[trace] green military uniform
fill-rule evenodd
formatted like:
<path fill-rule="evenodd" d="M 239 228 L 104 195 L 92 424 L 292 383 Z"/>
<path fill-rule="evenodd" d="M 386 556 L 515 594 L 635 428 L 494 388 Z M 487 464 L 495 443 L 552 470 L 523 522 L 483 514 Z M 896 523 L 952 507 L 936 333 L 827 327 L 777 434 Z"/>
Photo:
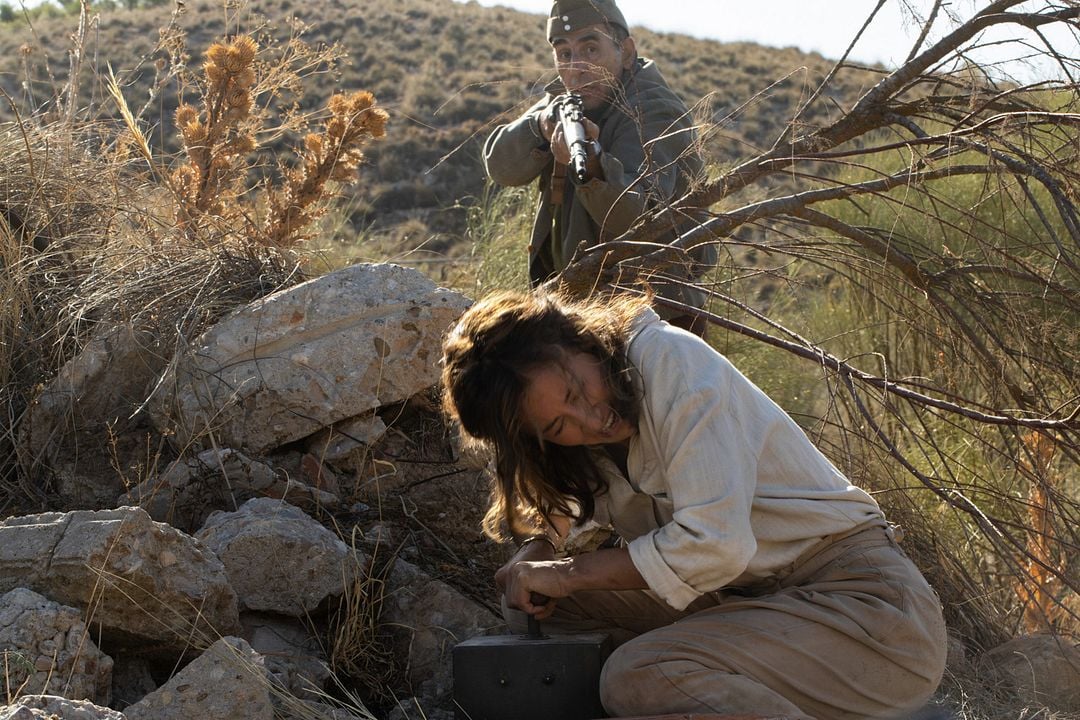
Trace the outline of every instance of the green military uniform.
<path fill-rule="evenodd" d="M 681 197 L 703 170 L 703 161 L 697 149 L 693 121 L 684 102 L 671 89 L 654 62 L 640 58 L 622 76 L 611 103 L 590 117 L 598 126 L 603 178 L 593 178 L 577 186 L 556 162 L 539 130 L 540 114 L 564 89 L 559 80 L 546 87 L 547 96 L 512 122 L 498 127 L 488 138 L 483 151 L 487 174 L 500 185 L 518 186 L 539 180 L 540 196 L 530 242 L 530 279 L 537 285 L 566 267 L 579 247 L 587 247 L 616 238 L 630 228 L 643 215 Z M 700 307 L 705 295 L 699 291 L 688 291 L 655 282 L 658 293 Z M 573 27 L 596 21 L 596 13 L 580 10 L 569 13 Z M 606 19 L 624 27 L 625 23 L 609 3 Z M 716 257 L 712 247 L 696 253 L 700 261 L 708 263 Z M 549 38 L 556 23 L 562 22 L 554 10 L 549 27 Z M 676 236 L 672 232 L 658 242 L 670 242 Z"/>

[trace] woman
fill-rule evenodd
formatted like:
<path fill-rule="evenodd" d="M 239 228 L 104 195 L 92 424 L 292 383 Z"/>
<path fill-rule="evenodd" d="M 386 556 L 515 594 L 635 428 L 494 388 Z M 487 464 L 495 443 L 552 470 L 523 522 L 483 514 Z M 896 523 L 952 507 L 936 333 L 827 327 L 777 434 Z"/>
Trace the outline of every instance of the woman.
<path fill-rule="evenodd" d="M 444 341 L 444 403 L 449 415 L 461 425 L 463 438 L 492 454 L 495 474 L 493 500 L 483 525 L 494 538 L 509 532 L 522 546 L 496 576 L 513 626 L 527 613 L 545 621 L 546 631 L 609 631 L 618 645 L 602 671 L 601 698 L 611 716 L 704 712 L 748 713 L 796 718 L 889 718 L 922 705 L 936 688 L 944 669 L 945 631 L 939 602 L 917 569 L 898 548 L 875 500 L 848 482 L 783 411 L 702 339 L 661 321 L 642 298 L 574 303 L 545 295 L 501 293 L 476 303 Z M 621 539 L 617 545 L 566 555 L 563 544 L 577 531 L 592 526 L 611 527 Z"/>

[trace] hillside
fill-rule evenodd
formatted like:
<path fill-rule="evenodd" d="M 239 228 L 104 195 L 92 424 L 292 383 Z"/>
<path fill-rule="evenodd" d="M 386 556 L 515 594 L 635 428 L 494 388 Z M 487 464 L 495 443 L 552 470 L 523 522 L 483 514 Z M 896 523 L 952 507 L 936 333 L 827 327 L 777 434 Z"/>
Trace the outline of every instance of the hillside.
<path fill-rule="evenodd" d="M 83 512 L 146 503 L 145 511 L 101 516 L 150 530 L 147 516 L 188 536 L 203 530 L 212 510 L 236 511 L 246 499 L 293 500 L 343 544 L 362 580 L 333 602 L 318 599 L 289 617 L 331 662 L 335 697 L 355 691 L 385 720 L 414 720 L 400 705 L 416 704 L 428 720 L 450 720 L 447 637 L 467 638 L 498 625 L 494 576 L 511 548 L 480 536 L 478 515 L 487 502 L 486 460 L 456 446 L 425 375 L 399 396 L 379 395 L 410 362 L 434 373 L 448 317 L 418 331 L 417 314 L 436 300 L 394 300 L 404 276 L 470 298 L 519 283 L 529 192 L 491 193 L 479 163 L 480 143 L 494 125 L 533 100 L 550 72 L 540 16 L 438 0 L 313 1 L 302 6 L 271 0 L 255 9 L 193 1 L 171 8 L 104 9 L 79 29 L 75 16 L 13 20 L 0 0 L 0 121 L 0 147 L 0 409 L 0 523 L 50 535 L 49 524 L 22 520 L 41 511 Z M 819 97 L 815 85 L 830 64 L 819 56 L 638 31 L 642 53 L 656 58 L 705 126 L 712 166 L 695 199 L 713 213 L 683 239 L 717 242 L 722 259 L 699 282 L 713 293 L 708 340 L 784 408 L 853 483 L 871 492 L 906 535 L 903 548 L 937 589 L 949 624 L 949 673 L 938 697 L 963 720 L 1069 717 L 1080 711 L 1074 641 L 1079 634 L 1080 458 L 1080 228 L 1079 88 L 993 84 L 974 66 L 919 55 L 829 129 L 807 133 L 853 102 L 876 77 L 874 70 L 845 68 Z M 630 256 L 681 207 L 644 219 L 621 244 L 573 264 L 562 278 L 582 296 L 595 288 L 599 261 Z M 12 555 L 28 589 L 56 601 L 49 579 L 94 591 L 97 578 L 73 581 L 37 551 Z M 134 565 L 182 578 L 183 538 L 172 550 L 145 542 L 148 557 L 119 567 L 79 560 L 76 568 L 118 578 Z M 191 633 L 181 626 L 181 643 L 148 669 L 158 698 L 201 685 L 172 674 L 189 656 Z M 68 646 L 48 630 L 26 653 L 43 684 L 69 675 L 52 650 Z M 113 612 L 115 635 L 99 648 L 106 656 L 135 659 L 123 637 L 140 630 L 155 647 L 161 637 L 126 622 L 152 613 Z M 357 184 L 320 222 L 309 226 L 327 187 L 354 170 L 361 149 L 368 154 Z M 267 415 L 209 410 L 173 388 L 209 386 L 224 400 Z M 1016 25 L 1080 20 L 1078 8 L 1012 17 Z M 141 131 L 130 133 L 106 82 L 112 70 Z M 275 298 L 293 298 L 245 327 L 225 323 Z M 804 97 L 815 103 L 782 144 L 774 142 Z M 150 697 L 145 682 L 112 695 L 118 706 Z M 271 550 L 257 553 L 268 571 L 294 567 Z M 181 716 L 271 718 L 238 710 Z M 37 543 L 0 538 L 1 549 L 40 547 Z M 323 302 L 309 303 L 311 283 L 323 281 Z M 441 677 L 411 651 L 437 656 Z M 223 354 L 203 372 L 212 338 Z M 298 170 L 291 149 L 302 138 L 306 153 Z M 398 264 L 402 251 L 422 245 L 425 252 Z M 952 59 L 964 62 L 968 46 L 957 39 Z M 348 94 L 320 110 L 336 90 L 372 90 Z M 321 112 L 309 136 L 299 120 Z M 246 400 L 249 387 L 277 400 Z M 289 182 L 258 184 L 283 170 Z M 343 573 L 296 571 L 322 580 Z M 23 592 L 19 607 L 43 604 Z M 982 18 L 967 27 L 977 44 Z M 114 559 L 108 534 L 97 545 Z M 355 123 L 346 144 L 343 115 Z M 407 313 L 373 317 L 369 308 Z M 287 687 L 306 688 L 298 671 Z M 241 563 L 237 577 L 259 576 Z"/>
<path fill-rule="evenodd" d="M 313 76 L 301 98 L 279 97 L 279 103 L 297 102 L 300 109 L 316 108 L 333 89 L 369 89 L 392 115 L 386 140 L 373 147 L 354 198 L 348 198 L 340 234 L 386 235 L 390 247 L 426 243 L 428 251 L 457 253 L 468 246 L 459 242 L 465 230 L 465 209 L 482 191 L 485 183 L 479 155 L 483 139 L 495 124 L 531 102 L 552 74 L 550 55 L 543 41 L 544 16 L 442 0 L 316 0 L 303 4 L 280 0 L 261 0 L 242 10 L 223 10 L 219 4 L 192 1 L 175 20 L 186 35 L 186 52 L 194 66 L 208 45 L 226 29 L 253 32 L 267 26 L 277 37 L 301 36 L 311 47 L 340 44 L 346 59 L 338 69 Z M 656 59 L 671 83 L 702 119 L 719 124 L 707 148 L 714 164 L 726 166 L 769 144 L 830 65 L 822 56 L 749 44 L 726 44 L 639 29 L 634 32 L 642 54 Z M 169 62 L 167 53 L 155 47 L 170 21 L 170 6 L 151 8 L 102 10 L 87 35 L 78 105 L 90 116 L 114 120 L 118 116 L 101 83 L 111 65 L 124 86 L 126 99 L 136 110 L 145 103 L 156 74 Z M 20 19 L 0 26 L 0 88 L 11 97 L 23 116 L 45 103 L 67 82 L 69 45 L 77 17 L 41 17 L 30 27 Z M 175 147 L 172 118 L 181 90 L 166 86 L 141 118 L 154 140 L 170 150 Z M 871 73 L 856 73 L 864 87 L 840 84 L 838 103 L 851 102 L 874 77 Z M 2 104 L 0 118 L 11 116 L 9 103 Z"/>

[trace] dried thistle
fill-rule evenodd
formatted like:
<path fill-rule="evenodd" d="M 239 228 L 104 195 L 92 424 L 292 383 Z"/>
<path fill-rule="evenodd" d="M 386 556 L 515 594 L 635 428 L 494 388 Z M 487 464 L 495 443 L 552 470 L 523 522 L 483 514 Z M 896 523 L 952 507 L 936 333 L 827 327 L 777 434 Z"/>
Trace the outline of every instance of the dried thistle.
<path fill-rule="evenodd" d="M 254 133 L 256 120 L 250 116 L 254 101 L 251 91 L 257 79 L 254 66 L 259 47 L 250 37 L 240 35 L 227 44 L 215 43 L 207 50 L 203 67 L 204 80 L 201 110 L 190 104 L 181 104 L 175 114 L 175 120 L 187 157 L 187 163 L 174 170 L 171 176 L 171 184 L 177 199 L 176 224 L 189 235 L 193 233 L 199 218 L 208 215 L 225 216 L 231 208 L 236 209 L 231 202 L 242 190 L 241 184 L 247 170 L 239 160 L 256 148 Z"/>
<path fill-rule="evenodd" d="M 384 137 L 388 114 L 376 106 L 374 96 L 368 92 L 356 92 L 348 95 L 336 93 L 327 104 L 330 114 L 321 133 L 310 133 L 305 137 L 302 149 L 298 151 L 301 161 L 298 167 L 287 173 L 286 187 L 281 196 L 269 194 L 270 213 L 261 234 L 262 241 L 273 246 L 282 247 L 295 245 L 301 238 L 300 232 L 323 213 L 325 208 L 321 201 L 326 197 L 327 182 L 347 183 L 355 180 L 357 170 L 364 157 L 362 149 L 370 140 Z"/>

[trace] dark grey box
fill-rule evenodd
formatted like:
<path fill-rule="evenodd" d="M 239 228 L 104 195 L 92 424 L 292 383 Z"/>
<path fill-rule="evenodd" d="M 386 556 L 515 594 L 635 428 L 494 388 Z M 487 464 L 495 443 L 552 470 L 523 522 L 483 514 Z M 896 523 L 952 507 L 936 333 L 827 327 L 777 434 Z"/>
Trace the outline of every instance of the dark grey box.
<path fill-rule="evenodd" d="M 589 720 L 606 717 L 599 696 L 600 671 L 612 648 L 610 635 L 598 633 L 548 636 L 512 635 L 477 637 L 458 644 L 452 653 L 456 717 L 460 720 Z"/>

